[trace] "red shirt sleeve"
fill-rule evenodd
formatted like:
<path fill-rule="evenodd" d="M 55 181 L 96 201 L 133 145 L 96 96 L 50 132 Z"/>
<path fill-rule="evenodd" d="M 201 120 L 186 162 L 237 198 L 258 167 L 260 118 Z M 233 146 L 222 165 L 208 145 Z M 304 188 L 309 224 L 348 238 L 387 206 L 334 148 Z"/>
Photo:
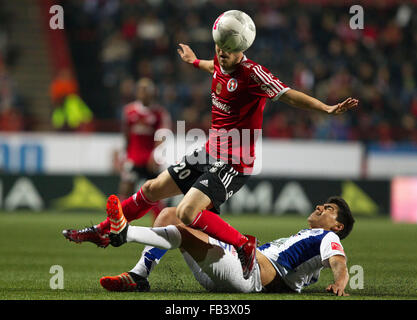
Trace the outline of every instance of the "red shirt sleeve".
<path fill-rule="evenodd" d="M 258 64 L 251 67 L 249 76 L 250 76 L 249 84 L 248 89 L 251 94 L 257 95 L 268 98 L 274 100 L 278 100 L 280 96 L 290 88 L 282 82 L 275 76 L 266 68 Z"/>

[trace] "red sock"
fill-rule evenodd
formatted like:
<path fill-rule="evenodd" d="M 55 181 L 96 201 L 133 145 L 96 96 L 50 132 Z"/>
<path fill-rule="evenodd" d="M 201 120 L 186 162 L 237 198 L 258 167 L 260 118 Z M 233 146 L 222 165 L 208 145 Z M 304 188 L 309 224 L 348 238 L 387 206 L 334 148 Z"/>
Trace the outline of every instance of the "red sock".
<path fill-rule="evenodd" d="M 153 220 L 155 221 L 158 216 L 163 209 L 165 208 L 165 204 L 161 201 L 158 201 L 156 205 L 152 208 Z"/>
<path fill-rule="evenodd" d="M 208 210 L 204 210 L 198 214 L 194 220 L 189 226 L 196 229 L 201 229 L 210 236 L 219 240 L 223 242 L 231 244 L 237 248 L 244 244 L 248 239 L 238 231 L 229 224 L 223 220 L 220 216 Z"/>
<path fill-rule="evenodd" d="M 150 209 L 158 204 L 158 202 L 152 202 L 146 198 L 141 189 L 136 193 L 121 203 L 124 216 L 128 222 L 138 219 L 145 215 Z M 110 233 L 110 221 L 108 218 L 95 227 L 102 233 Z"/>
<path fill-rule="evenodd" d="M 110 232 L 110 222 L 109 218 L 105 218 L 107 219 L 103 221 L 94 227 L 102 234 L 106 234 Z"/>

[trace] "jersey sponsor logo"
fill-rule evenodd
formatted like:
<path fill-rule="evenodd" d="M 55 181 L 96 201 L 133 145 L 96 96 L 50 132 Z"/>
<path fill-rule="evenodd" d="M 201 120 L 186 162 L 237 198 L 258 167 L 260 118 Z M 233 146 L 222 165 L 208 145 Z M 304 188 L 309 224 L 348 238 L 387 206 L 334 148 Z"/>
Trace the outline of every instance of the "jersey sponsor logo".
<path fill-rule="evenodd" d="M 230 92 L 232 92 L 236 90 L 238 86 L 238 81 L 234 78 L 232 78 L 228 81 L 227 86 L 227 90 Z"/>
<path fill-rule="evenodd" d="M 258 84 L 260 85 L 261 83 L 261 81 L 255 73 L 250 73 L 250 77 Z"/>
<path fill-rule="evenodd" d="M 255 73 L 251 73 L 250 76 L 260 87 L 268 96 L 269 98 L 273 98 L 276 94 L 277 93 L 272 90 L 271 90 L 269 86 L 262 81 Z"/>
<path fill-rule="evenodd" d="M 212 166 L 209 171 L 211 173 L 215 173 L 225 165 L 225 163 L 223 161 L 219 160 L 217 160 Z"/>
<path fill-rule="evenodd" d="M 266 92 L 269 97 L 271 97 L 275 96 L 275 93 L 271 90 L 270 90 L 268 86 L 264 84 L 262 84 L 261 87 L 262 90 Z"/>
<path fill-rule="evenodd" d="M 217 83 L 216 88 L 216 94 L 220 94 L 222 90 L 222 85 L 219 81 L 219 83 Z"/>
<path fill-rule="evenodd" d="M 270 93 L 271 92 L 275 93 L 273 94 L 275 95 L 279 94 L 280 91 L 284 89 L 283 83 L 278 80 L 279 79 L 274 78 L 272 74 L 265 72 L 259 64 L 252 69 L 255 74 L 262 84 L 261 89 L 267 92 L 267 93 L 271 98 Z"/>
<path fill-rule="evenodd" d="M 334 250 L 340 251 L 344 253 L 343 247 L 338 243 L 334 242 L 331 242 L 331 249 Z"/>
<path fill-rule="evenodd" d="M 212 104 L 219 109 L 227 113 L 231 113 L 230 112 L 231 107 L 230 106 L 219 101 L 214 93 L 212 93 Z"/>

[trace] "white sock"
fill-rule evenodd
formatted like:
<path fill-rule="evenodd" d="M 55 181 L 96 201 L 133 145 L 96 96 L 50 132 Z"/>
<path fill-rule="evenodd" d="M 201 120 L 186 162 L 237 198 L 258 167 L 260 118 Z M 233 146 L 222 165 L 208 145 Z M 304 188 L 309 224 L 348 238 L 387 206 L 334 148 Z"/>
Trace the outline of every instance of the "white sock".
<path fill-rule="evenodd" d="M 127 233 L 127 242 L 136 242 L 147 245 L 156 247 L 162 249 L 174 249 L 178 248 L 181 244 L 182 237 L 180 232 L 174 225 L 170 225 L 165 227 L 157 227 L 153 228 L 136 226 L 129 226 Z"/>
<path fill-rule="evenodd" d="M 154 268 L 159 264 L 160 260 L 167 251 L 166 249 L 162 249 L 151 246 L 145 246 L 142 252 L 140 259 L 134 268 L 129 271 L 139 275 L 145 278 L 147 278 Z"/>

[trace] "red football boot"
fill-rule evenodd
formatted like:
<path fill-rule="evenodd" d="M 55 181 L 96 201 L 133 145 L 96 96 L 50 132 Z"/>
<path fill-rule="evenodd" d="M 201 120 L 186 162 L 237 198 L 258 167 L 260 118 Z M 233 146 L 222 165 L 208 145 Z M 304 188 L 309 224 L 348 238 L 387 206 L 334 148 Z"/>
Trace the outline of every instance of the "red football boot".
<path fill-rule="evenodd" d="M 150 286 L 148 280 L 138 275 L 131 272 L 126 272 L 116 276 L 105 276 L 100 279 L 100 283 L 102 287 L 109 291 L 121 292 L 132 291 L 146 292 L 150 290 Z"/>
<path fill-rule="evenodd" d="M 246 280 L 247 279 L 249 278 L 253 270 L 255 264 L 256 254 L 257 241 L 256 237 L 249 235 L 245 235 L 248 239 L 248 241 L 238 248 L 237 249 L 238 256 L 241 262 L 243 271 L 243 276 Z"/>
<path fill-rule="evenodd" d="M 87 242 L 91 242 L 95 244 L 99 247 L 105 248 L 109 245 L 110 241 L 108 234 L 104 234 L 100 233 L 98 229 L 94 226 L 90 227 L 78 230 L 72 229 L 63 230 L 62 233 L 65 238 L 71 241 L 78 243 Z"/>

